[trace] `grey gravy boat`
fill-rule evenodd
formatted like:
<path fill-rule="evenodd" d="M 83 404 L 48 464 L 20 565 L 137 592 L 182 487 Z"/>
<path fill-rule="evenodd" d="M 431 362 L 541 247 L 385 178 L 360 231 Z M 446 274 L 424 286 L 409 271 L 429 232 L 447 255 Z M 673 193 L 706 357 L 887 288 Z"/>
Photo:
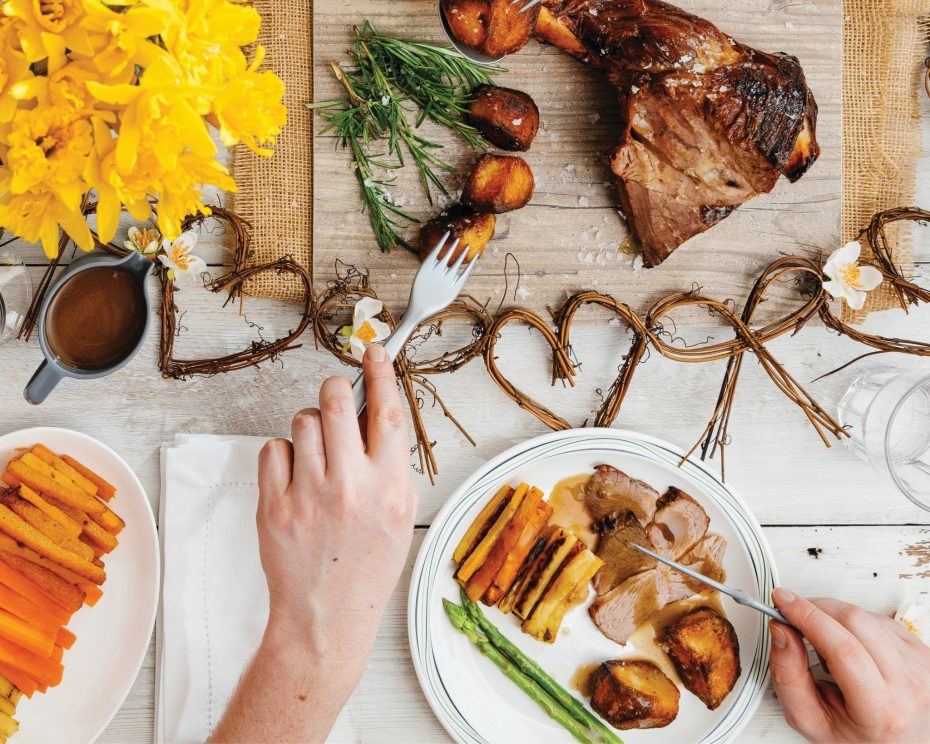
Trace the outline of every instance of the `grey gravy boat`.
<path fill-rule="evenodd" d="M 135 251 L 122 258 L 103 252 L 95 252 L 77 259 L 69 266 L 47 294 L 42 304 L 37 323 L 39 343 L 45 359 L 36 371 L 24 390 L 24 398 L 35 406 L 43 403 L 61 380 L 67 377 L 82 380 L 97 379 L 111 374 L 126 365 L 142 347 L 151 324 L 152 312 L 149 300 L 149 284 L 147 279 L 152 270 L 152 261 Z M 61 361 L 49 347 L 46 334 L 46 321 L 49 308 L 63 286 L 78 273 L 101 266 L 122 267 L 132 273 L 136 279 L 139 291 L 144 301 L 145 317 L 142 331 L 136 344 L 124 359 L 108 367 L 90 371 L 72 367 Z"/>

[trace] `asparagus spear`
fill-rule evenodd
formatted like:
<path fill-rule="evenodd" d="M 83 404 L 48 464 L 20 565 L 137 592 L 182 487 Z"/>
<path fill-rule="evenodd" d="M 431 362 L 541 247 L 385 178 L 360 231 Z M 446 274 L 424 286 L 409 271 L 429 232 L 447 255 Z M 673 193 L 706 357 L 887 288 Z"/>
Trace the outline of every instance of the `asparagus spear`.
<path fill-rule="evenodd" d="M 537 663 L 527 656 L 505 636 L 488 620 L 479 606 L 473 602 L 462 592 L 461 599 L 464 607 L 473 620 L 495 646 L 516 665 L 518 669 L 533 680 L 556 700 L 577 721 L 590 729 L 603 744 L 623 744 L 622 739 L 585 708 L 583 703 L 573 696 L 541 668 Z"/>
<path fill-rule="evenodd" d="M 485 634 L 477 627 L 465 609 L 447 599 L 443 599 L 444 609 L 454 627 L 461 632 L 512 681 L 542 708 L 548 715 L 571 733 L 581 744 L 598 744 L 598 739 L 590 737 L 588 728 L 582 725 L 571 716 L 551 697 L 532 680 L 524 674 L 492 644 Z"/>

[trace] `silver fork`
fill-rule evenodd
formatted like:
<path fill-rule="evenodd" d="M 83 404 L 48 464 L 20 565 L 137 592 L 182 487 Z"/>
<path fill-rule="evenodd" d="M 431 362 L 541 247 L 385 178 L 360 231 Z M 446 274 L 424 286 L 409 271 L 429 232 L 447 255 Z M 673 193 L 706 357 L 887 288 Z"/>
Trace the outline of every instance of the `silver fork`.
<path fill-rule="evenodd" d="M 449 306 L 458 296 L 477 261 L 477 255 L 463 268 L 464 263 L 469 251 L 467 245 L 453 264 L 449 261 L 459 244 L 459 239 L 454 240 L 443 258 L 438 258 L 451 234 L 446 232 L 430 254 L 423 262 L 415 277 L 405 315 L 382 347 L 393 362 L 417 327 L 426 319 Z M 353 390 L 357 413 L 361 415 L 367 404 L 367 393 L 363 375 L 359 375 L 353 385 Z"/>
<path fill-rule="evenodd" d="M 543 2 L 545 0 L 511 0 L 511 5 L 516 5 L 524 3 L 519 12 L 521 13 Z"/>

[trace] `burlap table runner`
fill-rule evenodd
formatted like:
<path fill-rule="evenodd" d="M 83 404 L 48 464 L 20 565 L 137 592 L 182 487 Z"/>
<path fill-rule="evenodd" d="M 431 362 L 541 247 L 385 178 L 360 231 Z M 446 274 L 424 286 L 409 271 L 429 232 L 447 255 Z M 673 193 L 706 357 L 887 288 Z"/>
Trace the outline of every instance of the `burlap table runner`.
<path fill-rule="evenodd" d="M 253 4 L 263 18 L 258 42 L 267 50 L 266 63 L 286 82 L 285 103 L 288 110 L 287 123 L 276 144 L 274 157 L 260 157 L 240 145 L 231 156 L 231 169 L 239 190 L 229 198 L 232 208 L 252 226 L 254 264 L 263 264 L 288 255 L 313 273 L 313 158 L 312 117 L 305 105 L 313 100 L 313 0 L 254 0 Z M 246 294 L 260 297 L 298 301 L 303 300 L 303 286 L 294 275 L 268 273 L 246 283 Z"/>
<path fill-rule="evenodd" d="M 927 52 L 927 0 L 844 0 L 843 119 L 843 239 L 854 239 L 876 211 L 909 204 L 914 197 L 916 160 L 921 152 L 920 112 L 918 98 L 918 82 Z M 258 157 L 240 147 L 234 154 L 232 167 L 239 189 L 233 200 L 235 210 L 252 224 L 256 264 L 289 255 L 313 272 L 313 146 L 312 119 L 304 104 L 313 100 L 313 37 L 312 0 L 254 0 L 263 20 L 260 41 L 268 51 L 268 63 L 285 80 L 288 121 L 272 159 Z M 277 299 L 300 300 L 302 295 L 297 282 L 290 276 L 264 275 L 247 287 L 250 295 Z M 895 295 L 885 288 L 872 294 L 862 314 L 895 306 Z M 910 238 L 903 227 L 898 236 L 897 255 L 906 263 L 910 256 Z"/>
<path fill-rule="evenodd" d="M 926 0 L 844 0 L 842 233 L 844 241 L 854 240 L 876 212 L 891 208 L 910 205 L 914 197 L 916 161 L 923 152 L 918 93 L 923 64 L 927 56 L 928 6 Z M 870 312 L 892 308 L 898 305 L 895 293 L 887 285 L 869 295 L 865 308 L 859 313 L 847 312 L 846 322 L 862 319 Z M 910 260 L 910 228 L 903 226 L 892 237 L 898 259 L 905 264 Z"/>

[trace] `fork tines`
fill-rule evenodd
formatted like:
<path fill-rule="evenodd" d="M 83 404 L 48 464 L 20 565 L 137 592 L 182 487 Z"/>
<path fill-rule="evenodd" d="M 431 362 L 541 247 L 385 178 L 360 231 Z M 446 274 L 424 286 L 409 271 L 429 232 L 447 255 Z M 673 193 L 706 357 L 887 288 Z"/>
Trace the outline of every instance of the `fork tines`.
<path fill-rule="evenodd" d="M 517 5 L 523 3 L 523 5 L 519 11 L 521 13 L 543 2 L 543 0 L 511 0 L 511 5 Z"/>

